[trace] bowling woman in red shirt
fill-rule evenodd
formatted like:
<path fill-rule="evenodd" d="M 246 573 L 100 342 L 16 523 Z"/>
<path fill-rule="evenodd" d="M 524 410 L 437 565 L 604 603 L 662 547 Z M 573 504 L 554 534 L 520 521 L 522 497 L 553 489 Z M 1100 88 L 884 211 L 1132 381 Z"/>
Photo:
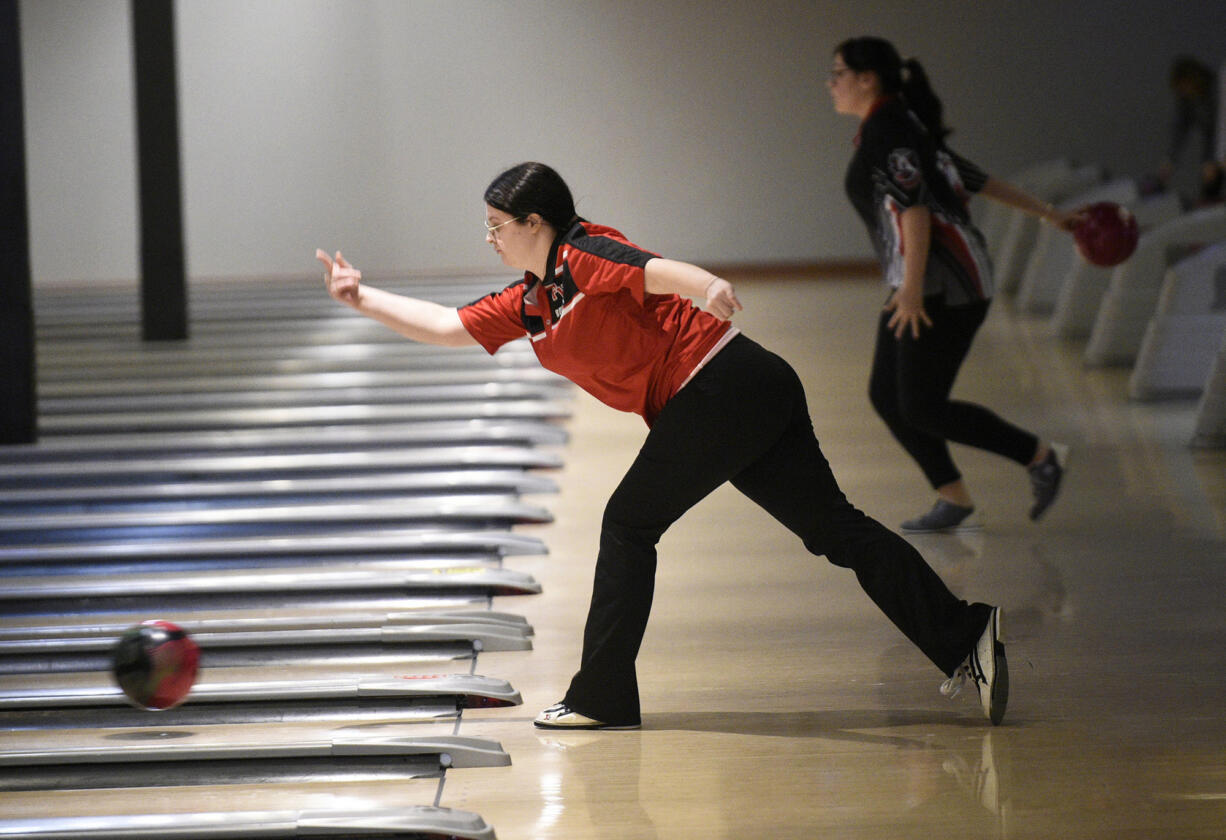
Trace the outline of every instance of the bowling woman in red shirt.
<path fill-rule="evenodd" d="M 984 713 L 996 725 L 1006 712 L 1008 681 L 999 607 L 957 599 L 909 543 L 852 506 L 842 493 L 815 439 L 801 382 L 788 363 L 741 334 L 728 320 L 742 307 L 731 284 L 693 265 L 664 258 L 637 247 L 616 230 L 578 218 L 569 188 L 555 171 L 540 163 L 524 163 L 497 176 L 485 192 L 486 238 L 505 264 L 525 273 L 516 283 L 459 309 L 385 292 L 361 283 L 361 274 L 341 256 L 317 252 L 331 296 L 417 341 L 452 346 L 479 344 L 491 353 L 507 342 L 527 337 L 542 365 L 565 376 L 609 406 L 641 415 L 650 428 L 641 450 L 610 499 L 604 513 L 580 666 L 561 702 L 539 713 L 536 726 L 557 729 L 637 728 L 641 721 L 635 662 L 652 604 L 658 541 L 673 521 L 719 486 L 728 481 L 798 536 L 809 551 L 853 572 L 873 603 L 947 676 L 946 693 L 970 678 L 978 689 Z M 705 299 L 705 310 L 692 305 L 690 297 Z"/>

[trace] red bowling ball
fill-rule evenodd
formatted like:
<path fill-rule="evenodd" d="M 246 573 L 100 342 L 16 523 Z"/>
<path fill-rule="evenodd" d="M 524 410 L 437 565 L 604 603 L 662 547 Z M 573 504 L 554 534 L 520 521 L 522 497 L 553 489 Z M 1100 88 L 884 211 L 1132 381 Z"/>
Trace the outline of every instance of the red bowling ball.
<path fill-rule="evenodd" d="M 1136 219 L 1128 209 L 1112 202 L 1099 202 L 1088 206 L 1077 212 L 1083 217 L 1073 230 L 1073 235 L 1079 251 L 1089 263 L 1102 267 L 1113 267 L 1125 261 L 1135 250 L 1139 234 Z"/>
<path fill-rule="evenodd" d="M 149 710 L 166 710 L 178 705 L 186 699 L 196 679 L 199 663 L 199 647 L 182 628 L 171 622 L 162 620 L 149 620 L 128 629 L 121 637 L 113 650 L 112 661 L 112 673 L 117 683 L 128 699 L 138 707 Z"/>

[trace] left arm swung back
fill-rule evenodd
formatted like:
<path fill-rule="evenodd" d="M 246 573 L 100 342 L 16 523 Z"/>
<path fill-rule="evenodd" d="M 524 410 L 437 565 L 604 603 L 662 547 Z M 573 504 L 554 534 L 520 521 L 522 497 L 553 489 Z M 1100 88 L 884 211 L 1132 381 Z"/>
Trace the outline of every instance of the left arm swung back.
<path fill-rule="evenodd" d="M 321 249 L 317 249 L 316 258 L 325 266 L 325 280 L 328 292 L 334 299 L 379 322 L 412 340 L 429 344 L 454 347 L 474 345 L 478 343 L 463 325 L 456 308 L 388 292 L 361 283 L 361 272 L 347 262 L 339 250 L 332 259 Z"/>
<path fill-rule="evenodd" d="M 652 294 L 676 294 L 684 296 L 705 298 L 707 311 L 723 320 L 728 320 L 738 310 L 743 309 L 730 283 L 697 266 L 687 263 L 658 257 L 647 261 L 645 268 L 645 290 Z"/>

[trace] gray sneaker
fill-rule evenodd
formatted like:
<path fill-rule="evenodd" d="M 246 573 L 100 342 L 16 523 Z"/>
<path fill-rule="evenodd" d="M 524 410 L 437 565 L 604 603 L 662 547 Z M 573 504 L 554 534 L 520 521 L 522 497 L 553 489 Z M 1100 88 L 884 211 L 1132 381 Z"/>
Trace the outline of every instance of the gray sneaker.
<path fill-rule="evenodd" d="M 1040 463 L 1028 468 L 1035 500 L 1029 514 L 1031 520 L 1038 520 L 1052 503 L 1058 494 L 1068 460 L 1069 447 L 1053 442 L 1047 455 Z"/>
<path fill-rule="evenodd" d="M 975 512 L 975 507 L 965 507 L 954 504 L 944 499 L 938 499 L 932 509 L 925 514 L 903 522 L 900 528 L 905 532 L 919 533 L 924 532 L 934 532 L 950 530 L 960 526 L 970 527 L 971 523 L 965 521 Z"/>

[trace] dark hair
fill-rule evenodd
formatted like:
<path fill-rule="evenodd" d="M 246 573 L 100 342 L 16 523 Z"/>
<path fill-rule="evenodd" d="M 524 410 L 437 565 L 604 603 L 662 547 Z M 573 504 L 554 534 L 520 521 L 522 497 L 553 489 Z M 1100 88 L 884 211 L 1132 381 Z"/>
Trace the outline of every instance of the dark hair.
<path fill-rule="evenodd" d="M 496 177 L 485 190 L 484 199 L 487 204 L 520 219 L 536 212 L 557 231 L 566 231 L 578 220 L 572 195 L 565 182 L 557 172 L 545 164 L 534 162 L 525 162 L 510 168 Z"/>
<path fill-rule="evenodd" d="M 1170 71 L 1169 82 L 1172 88 L 1182 84 L 1188 84 L 1195 90 L 1197 96 L 1203 96 L 1210 92 L 1214 82 L 1214 74 L 1211 68 L 1192 56 L 1186 55 L 1180 55 L 1173 60 Z"/>
<path fill-rule="evenodd" d="M 952 131 L 943 124 L 943 105 L 933 90 L 921 64 L 914 58 L 903 61 L 894 46 L 887 40 L 870 35 L 845 40 L 834 51 L 849 68 L 857 72 L 874 72 L 879 78 L 883 94 L 901 96 L 908 108 L 915 114 L 930 133 L 939 140 L 948 136 Z"/>

